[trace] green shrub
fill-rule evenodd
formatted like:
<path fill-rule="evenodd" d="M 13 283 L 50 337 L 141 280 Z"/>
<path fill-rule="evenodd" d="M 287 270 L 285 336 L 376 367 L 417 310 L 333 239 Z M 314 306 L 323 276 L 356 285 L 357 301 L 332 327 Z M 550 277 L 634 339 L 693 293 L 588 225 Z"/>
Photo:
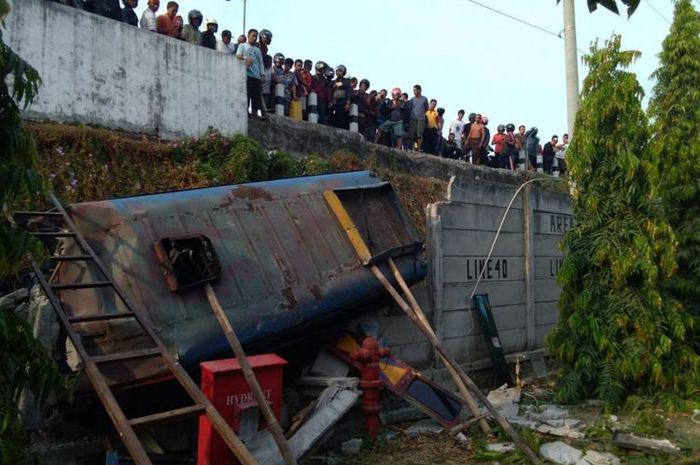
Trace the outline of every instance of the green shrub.
<path fill-rule="evenodd" d="M 294 177 L 300 176 L 302 171 L 299 161 L 290 154 L 282 152 L 273 152 L 270 156 L 268 162 L 268 179 L 276 179 Z"/>
<path fill-rule="evenodd" d="M 267 156 L 262 146 L 256 141 L 249 137 L 241 135 L 235 135 L 232 140 L 232 145 L 228 159 L 224 165 L 224 169 L 227 178 L 235 182 L 246 182 L 261 181 L 267 179 L 268 175 L 268 163 Z"/>
<path fill-rule="evenodd" d="M 331 172 L 331 167 L 328 161 L 317 155 L 308 155 L 310 156 L 303 157 L 300 162 L 301 166 L 301 175 L 309 176 L 314 175 L 319 175 L 326 174 Z"/>

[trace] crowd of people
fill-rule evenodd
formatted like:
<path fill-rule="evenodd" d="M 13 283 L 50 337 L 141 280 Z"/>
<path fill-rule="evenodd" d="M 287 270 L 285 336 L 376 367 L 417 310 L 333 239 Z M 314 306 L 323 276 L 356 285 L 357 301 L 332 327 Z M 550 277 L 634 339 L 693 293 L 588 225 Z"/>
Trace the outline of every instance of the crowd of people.
<path fill-rule="evenodd" d="M 345 65 L 333 67 L 324 62 L 289 58 L 280 53 L 268 54 L 273 35 L 268 29 L 250 29 L 246 35 L 240 35 L 233 43 L 231 30 L 223 30 L 217 41 L 218 23 L 214 18 L 204 19 L 202 13 L 194 8 L 187 13 L 187 25 L 179 14 L 179 3 L 168 0 L 164 13 L 158 15 L 161 0 L 147 0 L 147 7 L 139 19 L 135 11 L 139 0 L 122 0 L 122 8 L 117 0 L 54 0 L 91 11 L 137 27 L 231 55 L 245 62 L 247 70 L 247 88 L 249 117 L 267 120 L 268 110 L 281 105 L 285 115 L 305 120 L 308 112 L 317 112 L 318 123 L 348 130 L 352 121 L 367 140 L 406 150 L 415 150 L 452 159 L 461 159 L 475 164 L 514 170 L 523 162 L 529 170 L 541 169 L 551 174 L 556 167 L 561 173 L 565 170 L 564 153 L 569 144 L 568 135 L 564 134 L 560 142 L 556 134 L 542 147 L 536 127 L 519 126 L 517 132 L 514 124 L 499 124 L 491 136 L 488 117 L 475 113 L 470 113 L 465 121 L 465 110 L 460 110 L 448 129 L 448 138 L 444 140 L 445 110 L 437 106 L 437 100 L 424 97 L 420 84 L 413 85 L 411 97 L 399 88 L 371 90 L 370 80 L 348 77 Z M 307 97 L 313 93 L 316 97 L 316 105 L 308 104 Z M 276 95 L 275 88 L 279 84 L 283 89 L 282 95 Z M 350 111 L 356 105 L 356 115 Z M 541 166 L 537 165 L 541 154 Z"/>

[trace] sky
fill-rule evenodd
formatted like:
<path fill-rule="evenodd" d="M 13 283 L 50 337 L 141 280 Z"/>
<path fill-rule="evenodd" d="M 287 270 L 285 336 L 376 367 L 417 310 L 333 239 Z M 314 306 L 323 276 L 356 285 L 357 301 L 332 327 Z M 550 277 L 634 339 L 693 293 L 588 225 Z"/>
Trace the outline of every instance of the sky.
<path fill-rule="evenodd" d="M 307 0 L 303 2 L 286 0 L 247 0 L 246 28 L 269 29 L 274 34 L 269 54 L 281 52 L 288 57 L 324 61 L 333 66 L 344 64 L 350 76 L 370 79 L 372 89 L 399 87 L 411 95 L 413 84 L 421 84 L 425 97 L 438 99 L 438 106 L 446 109 L 446 129 L 459 109 L 489 116 L 492 132 L 498 124 L 538 126 L 542 138 L 567 132 L 564 40 L 556 36 L 563 30 L 563 8 L 553 0 L 479 0 L 481 4 L 533 24 L 526 25 L 492 11 L 470 0 Z M 613 34 L 621 34 L 623 49 L 641 50 L 642 56 L 632 67 L 646 93 L 645 107 L 654 85 L 650 77 L 658 65 L 657 55 L 673 18 L 673 0 L 643 0 L 634 15 L 628 19 L 624 10 L 619 16 L 601 7 L 589 14 L 585 0 L 576 0 L 576 29 L 579 54 L 579 81 L 584 81 L 587 71 L 580 57 L 597 38 L 602 42 Z M 213 16 L 219 24 L 219 32 L 229 28 L 235 37 L 243 31 L 243 0 L 178 0 L 183 18 L 191 8 L 199 9 L 205 18 Z M 138 15 L 146 8 L 146 0 L 139 0 Z M 164 12 L 167 0 L 161 0 L 160 14 Z"/>

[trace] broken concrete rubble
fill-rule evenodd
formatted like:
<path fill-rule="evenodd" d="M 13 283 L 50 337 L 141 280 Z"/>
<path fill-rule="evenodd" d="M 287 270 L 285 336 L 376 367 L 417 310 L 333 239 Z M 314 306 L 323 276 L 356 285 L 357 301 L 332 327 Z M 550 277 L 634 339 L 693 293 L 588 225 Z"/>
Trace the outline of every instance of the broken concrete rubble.
<path fill-rule="evenodd" d="M 289 440 L 289 444 L 295 459 L 299 459 L 341 418 L 345 415 L 356 402 L 359 397 L 359 393 L 355 391 L 336 387 L 328 387 L 322 394 L 317 405 L 317 409 L 310 415 L 308 419 Z M 262 464 L 271 465 L 281 465 L 285 463 L 274 443 L 271 433 L 266 429 L 258 433 L 246 444 L 255 458 Z"/>
<path fill-rule="evenodd" d="M 486 450 L 491 452 L 495 452 L 502 453 L 513 451 L 515 450 L 515 444 L 511 442 L 506 443 L 502 443 L 486 444 Z"/>
<path fill-rule="evenodd" d="M 612 440 L 613 444 L 621 448 L 644 451 L 661 452 L 673 454 L 679 454 L 681 451 L 679 447 L 667 439 L 657 439 L 641 437 L 635 435 L 631 433 L 625 433 L 617 431 L 614 435 Z"/>
<path fill-rule="evenodd" d="M 505 384 L 495 390 L 493 390 L 488 393 L 487 398 L 505 418 L 512 418 L 517 416 L 519 412 L 520 393 L 520 389 L 516 387 L 512 388 L 508 388 Z"/>
<path fill-rule="evenodd" d="M 417 422 L 403 432 L 408 436 L 414 438 L 421 434 L 428 433 L 435 434 L 439 434 L 444 431 L 444 427 L 443 427 L 433 419 L 426 419 Z"/>
<path fill-rule="evenodd" d="M 583 452 L 562 442 L 559 441 L 555 442 L 542 444 L 539 450 L 541 457 L 556 464 L 565 465 L 576 465 L 579 460 L 583 457 Z"/>
<path fill-rule="evenodd" d="M 604 452 L 603 453 L 592 450 L 588 450 L 583 458 L 580 459 L 575 465 L 620 465 L 620 459 L 612 454 Z"/>

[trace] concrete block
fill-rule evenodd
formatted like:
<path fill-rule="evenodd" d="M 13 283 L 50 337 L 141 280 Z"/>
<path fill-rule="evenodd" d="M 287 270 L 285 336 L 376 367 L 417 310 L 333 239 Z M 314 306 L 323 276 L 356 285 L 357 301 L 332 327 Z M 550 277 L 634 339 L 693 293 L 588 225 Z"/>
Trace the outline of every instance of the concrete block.
<path fill-rule="evenodd" d="M 556 464 L 565 465 L 575 465 L 583 457 L 583 453 L 579 450 L 559 441 L 556 442 L 548 443 L 541 445 L 540 452 L 541 457 Z"/>
<path fill-rule="evenodd" d="M 438 211 L 440 215 L 443 227 L 453 229 L 476 230 L 480 231 L 495 232 L 500 224 L 502 218 L 505 212 L 505 207 L 492 205 L 480 205 L 468 203 L 447 203 L 439 206 Z M 523 215 L 522 208 L 511 208 L 507 215 L 503 225 L 502 232 L 522 232 L 523 226 Z"/>
<path fill-rule="evenodd" d="M 442 239 L 443 247 L 443 254 L 451 256 L 487 256 L 495 236 L 495 232 L 489 232 L 460 229 L 451 229 L 443 228 L 443 235 Z M 522 254 L 523 242 L 522 234 L 510 232 L 501 232 L 494 248 L 494 255 L 511 256 L 518 256 Z"/>
<path fill-rule="evenodd" d="M 493 182 L 475 182 L 461 177 L 457 177 L 449 184 L 448 199 L 451 202 L 477 204 L 503 207 L 507 206 L 518 187 L 511 185 Z M 515 199 L 512 208 L 522 209 L 522 197 Z"/>

